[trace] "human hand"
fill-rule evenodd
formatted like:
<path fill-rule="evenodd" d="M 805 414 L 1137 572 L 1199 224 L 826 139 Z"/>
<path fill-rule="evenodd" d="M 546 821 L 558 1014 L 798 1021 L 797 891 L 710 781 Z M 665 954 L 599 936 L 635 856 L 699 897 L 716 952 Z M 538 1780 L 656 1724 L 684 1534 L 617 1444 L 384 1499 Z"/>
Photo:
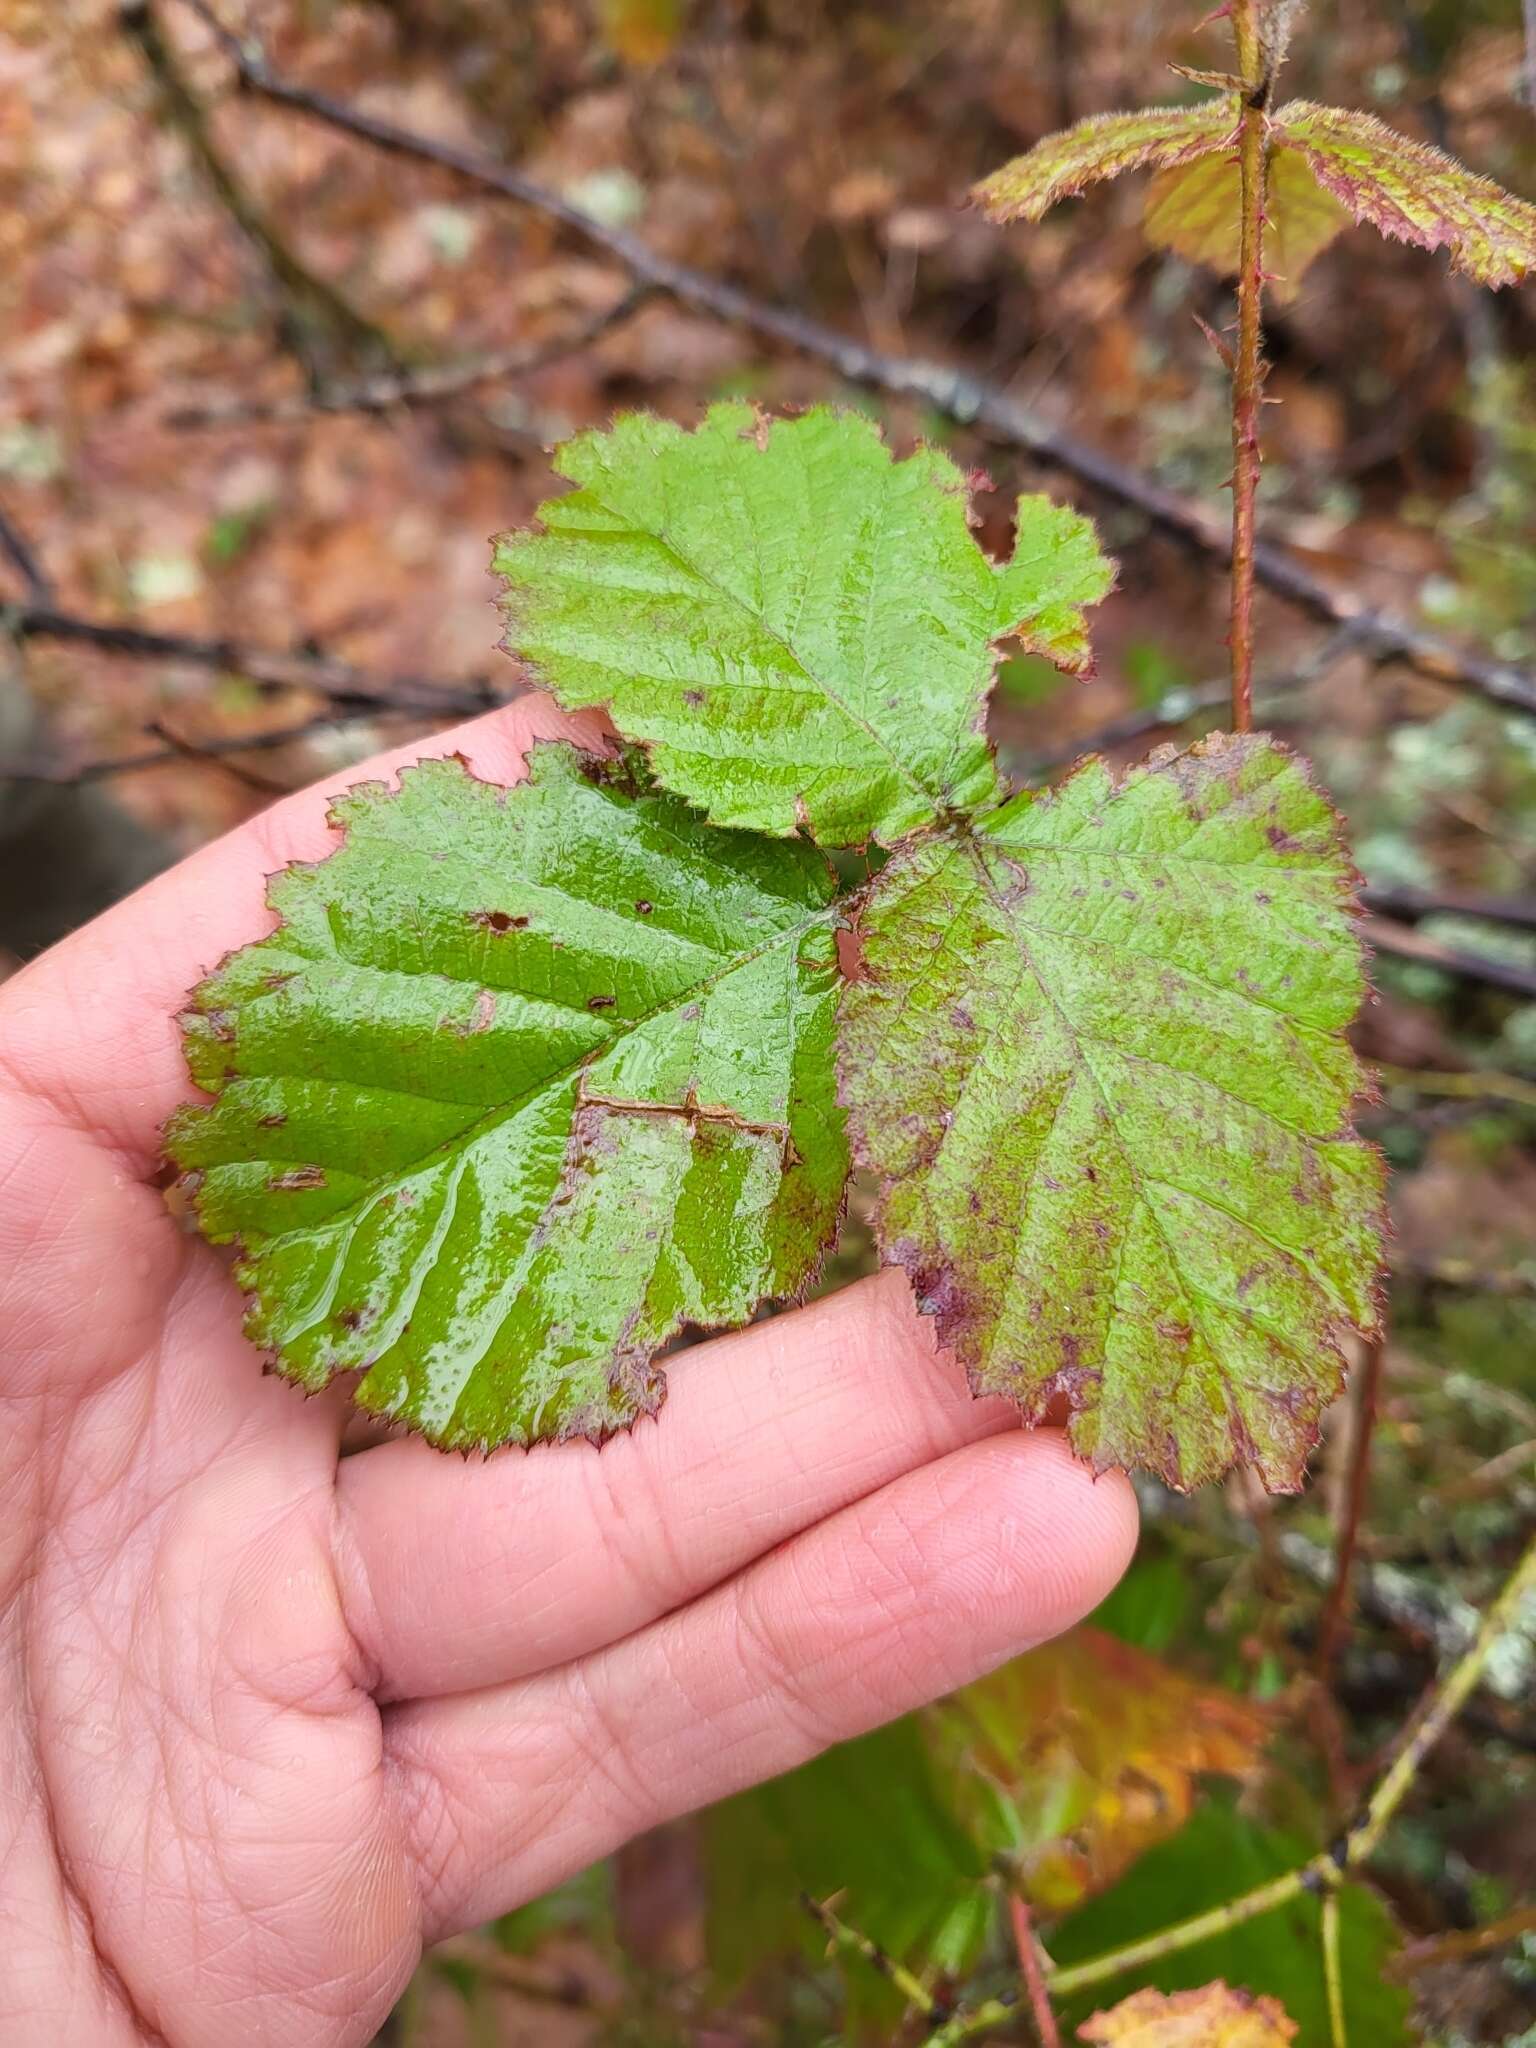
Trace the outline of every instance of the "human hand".
<path fill-rule="evenodd" d="M 1023 1433 L 1008 1405 L 972 1401 L 893 1273 L 677 1357 L 661 1417 L 604 1446 L 556 1445 L 467 1463 L 406 1440 L 339 1456 L 347 1408 L 339 1391 L 310 1400 L 257 1370 L 222 1256 L 177 1229 L 159 1193 L 159 1126 L 189 1090 L 172 1013 L 223 952 L 264 930 L 263 874 L 329 849 L 325 801 L 342 786 L 454 748 L 486 779 L 514 781 L 534 736 L 593 738 L 595 728 L 528 700 L 290 798 L 169 873 L 29 967 L 0 991 L 0 2035 L 10 2047 L 127 2048 L 344 2048 L 369 2041 L 427 1944 L 532 1897 L 648 1826 L 760 1780 L 966 1681 L 1078 1619 L 1114 1584 L 1134 1545 L 1134 1496 L 1118 1474 L 1094 1482 L 1054 1432 Z"/>

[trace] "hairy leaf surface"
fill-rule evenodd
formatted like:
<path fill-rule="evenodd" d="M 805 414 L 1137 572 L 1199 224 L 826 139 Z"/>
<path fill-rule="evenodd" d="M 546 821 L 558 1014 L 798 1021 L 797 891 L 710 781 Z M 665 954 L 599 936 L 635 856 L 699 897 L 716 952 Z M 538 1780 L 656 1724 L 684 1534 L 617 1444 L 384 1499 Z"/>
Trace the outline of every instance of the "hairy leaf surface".
<path fill-rule="evenodd" d="M 1234 276 L 1240 267 L 1239 167 L 1236 153 L 1224 153 L 1160 173 L 1149 187 L 1144 223 L 1149 240 L 1188 260 Z M 1282 302 L 1294 296 L 1310 263 L 1351 223 L 1348 210 L 1321 186 L 1305 158 L 1297 151 L 1277 148 L 1270 158 L 1264 257 L 1274 296 Z"/>
<path fill-rule="evenodd" d="M 1274 117 L 1277 140 L 1302 152 L 1320 184 L 1346 207 L 1355 220 L 1376 227 L 1382 234 L 1428 249 L 1448 248 L 1455 266 L 1483 285 L 1496 287 L 1519 282 L 1536 268 L 1536 208 L 1433 148 L 1398 135 L 1369 114 L 1294 101 Z"/>
<path fill-rule="evenodd" d="M 1232 1989 L 1220 1980 L 1202 1987 L 1168 1995 L 1147 1987 L 1106 2011 L 1094 2015 L 1079 2028 L 1079 2038 L 1095 2048 L 1287 2048 L 1299 2031 L 1278 2002 L 1270 1997 Z"/>
<path fill-rule="evenodd" d="M 1075 1445 L 1099 1467 L 1144 1465 L 1189 1488 L 1244 1460 L 1280 1491 L 1298 1487 L 1321 1407 L 1338 1390 L 1342 1332 L 1374 1327 L 1382 1200 L 1381 1164 L 1349 1127 L 1361 1071 L 1343 1036 L 1363 993 L 1363 966 L 1349 917 L 1351 879 L 1334 817 L 1293 757 L 1264 737 L 1216 737 L 1186 754 L 1157 756 L 1117 786 L 1102 763 L 1090 760 L 1053 793 L 1015 798 L 969 833 L 919 840 L 898 852 L 872 884 L 861 918 L 864 971 L 846 994 L 839 1063 L 857 1159 L 884 1183 L 876 1226 L 885 1259 L 901 1265 L 980 1392 L 1009 1394 L 1032 1421 L 1065 1396 Z"/>
<path fill-rule="evenodd" d="M 810 1278 L 838 1218 L 848 1161 L 830 1075 L 836 977 L 830 869 L 812 848 L 715 831 L 675 799 L 639 790 L 623 766 L 547 745 L 531 755 L 529 780 L 507 791 L 476 780 L 454 759 L 406 769 L 397 795 L 378 783 L 352 790 L 332 812 L 346 837 L 327 861 L 290 868 L 271 888 L 279 929 L 231 957 L 195 991 L 183 1027 L 193 1078 L 217 1100 L 177 1114 L 167 1132 L 167 1153 L 187 1176 L 205 1235 L 240 1242 L 250 1335 L 308 1389 L 359 1370 L 358 1403 L 456 1447 L 608 1433 L 658 1406 L 662 1383 L 651 1354 L 682 1323 L 744 1322 L 764 1296 L 792 1293 Z"/>
<path fill-rule="evenodd" d="M 1088 666 L 1082 607 L 1103 598 L 1114 579 L 1087 520 L 1040 497 L 1020 501 L 1016 554 L 1008 565 L 991 563 L 971 537 L 965 481 L 944 454 L 925 448 L 898 463 L 870 421 L 822 409 L 770 424 L 748 405 L 721 404 L 693 434 L 652 416 L 632 415 L 564 446 L 557 465 L 577 488 L 539 508 L 544 531 L 504 536 L 494 566 L 505 580 L 509 646 L 567 706 L 604 705 L 623 735 L 646 746 L 657 778 L 722 824 L 784 835 L 804 827 L 823 845 L 887 844 L 950 813 L 993 801 L 999 785 L 983 722 L 997 641 L 1011 635 L 1070 670 Z"/>
<path fill-rule="evenodd" d="M 1236 99 L 1229 95 L 1192 107 L 1155 107 L 1133 112 L 1096 116 L 1048 137 L 974 186 L 972 196 L 995 221 L 1036 220 L 1060 201 L 1081 191 L 1089 184 L 1111 179 L 1129 171 L 1186 164 L 1230 146 L 1241 115 Z"/>

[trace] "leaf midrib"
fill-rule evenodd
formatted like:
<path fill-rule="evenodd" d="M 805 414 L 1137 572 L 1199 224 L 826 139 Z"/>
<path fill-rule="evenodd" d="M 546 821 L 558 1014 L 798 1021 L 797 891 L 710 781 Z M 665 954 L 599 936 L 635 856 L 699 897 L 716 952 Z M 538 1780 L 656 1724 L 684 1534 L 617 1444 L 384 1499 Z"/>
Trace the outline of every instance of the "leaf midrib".
<path fill-rule="evenodd" d="M 1232 1380 L 1196 1301 L 1213 1299 L 1206 1292 L 1188 1281 L 1172 1240 L 1168 1237 L 1156 1205 L 1145 1193 L 1146 1180 L 1131 1149 L 1127 1146 L 1094 1064 L 1082 1048 L 1082 1037 L 1025 941 L 1023 928 L 1004 902 L 989 871 L 982 845 L 974 840 L 967 846 L 983 890 L 1013 935 L 1021 962 L 1075 1050 L 1077 1067 L 1091 1082 L 1107 1112 L 1106 1125 L 1125 1163 L 1128 1175 L 1166 1252 L 1207 1353 L 1220 1378 L 1229 1419 L 1235 1414 L 1231 1402 Z M 1239 1304 L 1231 1311 L 1253 1321 L 1252 1312 Z M 1297 1259 L 1298 1265 L 1318 1284 L 1307 1262 Z M 1186 1359 L 1179 1383 L 1195 1361 Z M 1288 1257 L 1296 1259 L 1295 1253 L 1276 1245 Z M 1113 1299 L 1110 1305 L 1111 1317 L 1117 1312 Z M 1244 1228 L 1255 1228 L 1244 1220 Z"/>
<path fill-rule="evenodd" d="M 851 724 L 861 730 L 890 761 L 907 787 L 927 803 L 934 816 L 944 808 L 943 795 L 928 788 L 899 756 L 889 742 L 814 670 L 792 641 L 768 623 L 764 615 L 698 565 L 668 533 L 638 524 L 629 512 L 609 502 L 596 487 L 586 483 L 583 487 L 604 510 L 659 544 L 678 566 L 754 623 L 761 632 L 783 650 L 809 685 L 835 706 Z"/>

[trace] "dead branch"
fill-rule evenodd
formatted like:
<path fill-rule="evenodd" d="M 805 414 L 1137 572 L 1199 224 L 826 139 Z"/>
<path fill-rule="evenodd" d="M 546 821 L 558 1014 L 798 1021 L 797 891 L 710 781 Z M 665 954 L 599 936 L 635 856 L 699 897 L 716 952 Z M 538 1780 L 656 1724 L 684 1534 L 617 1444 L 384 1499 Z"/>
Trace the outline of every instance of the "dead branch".
<path fill-rule="evenodd" d="M 387 709 L 416 712 L 433 718 L 470 716 L 504 702 L 513 692 L 499 687 L 488 674 L 450 679 L 411 673 L 386 675 L 316 652 L 263 648 L 227 637 L 214 638 L 154 632 L 115 622 L 92 620 L 56 607 L 30 602 L 0 607 L 0 636 L 81 644 L 133 659 L 161 660 L 237 674 L 266 687 L 306 689 L 324 696 L 332 707 L 353 711 Z"/>
<path fill-rule="evenodd" d="M 642 283 L 571 332 L 551 341 L 515 346 L 459 362 L 428 365 L 272 400 L 252 400 L 230 393 L 169 411 L 162 423 L 171 428 L 189 430 L 303 422 L 318 414 L 379 413 L 443 402 L 485 383 L 530 374 L 587 350 L 608 333 L 625 323 L 655 293 Z"/>

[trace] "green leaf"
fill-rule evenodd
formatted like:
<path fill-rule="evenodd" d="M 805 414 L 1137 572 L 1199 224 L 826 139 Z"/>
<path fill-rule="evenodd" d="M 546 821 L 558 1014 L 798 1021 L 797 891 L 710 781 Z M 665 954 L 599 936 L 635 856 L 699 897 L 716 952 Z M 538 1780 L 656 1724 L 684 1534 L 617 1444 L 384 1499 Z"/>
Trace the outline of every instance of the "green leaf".
<path fill-rule="evenodd" d="M 1229 147 L 1241 115 L 1236 97 L 1228 95 L 1190 107 L 1153 107 L 1134 112 L 1096 116 L 1045 138 L 1027 153 L 1007 163 L 973 188 L 972 196 L 995 221 L 1036 220 L 1062 199 L 1079 193 L 1089 184 L 1118 177 L 1128 171 L 1185 164 Z"/>
<path fill-rule="evenodd" d="M 1225 153 L 1161 173 L 1149 187 L 1144 224 L 1149 241 L 1188 260 L 1234 276 L 1239 269 L 1240 217 L 1237 157 Z M 1276 149 L 1270 158 L 1266 216 L 1265 262 L 1274 296 L 1282 301 L 1294 297 L 1307 268 L 1350 222 L 1350 212 L 1319 184 L 1307 161 L 1295 150 Z"/>
<path fill-rule="evenodd" d="M 641 414 L 566 444 L 557 466 L 578 488 L 540 508 L 544 532 L 502 537 L 494 561 L 507 586 L 508 645 L 567 706 L 605 705 L 621 733 L 645 746 L 658 779 L 722 824 L 784 835 L 803 827 L 826 846 L 886 842 L 997 797 L 997 774 L 982 724 L 998 641 L 1012 634 L 1071 669 L 1088 664 L 1082 607 L 1104 597 L 1114 579 L 1086 520 L 1039 497 L 1022 500 L 1014 562 L 994 565 L 971 537 L 965 481 L 945 455 L 927 448 L 898 463 L 868 420 L 823 409 L 769 424 L 745 404 L 714 406 L 696 433 Z"/>
<path fill-rule="evenodd" d="M 1536 267 L 1536 207 L 1515 197 L 1490 180 L 1477 176 L 1439 150 L 1400 136 L 1370 115 L 1297 101 L 1282 109 L 1273 123 L 1278 141 L 1302 152 L 1321 186 L 1341 202 L 1355 220 L 1375 227 L 1383 234 L 1430 250 L 1448 248 L 1454 265 L 1482 284 L 1495 287 L 1519 282 Z"/>
<path fill-rule="evenodd" d="M 1032 1422 L 1065 1397 L 1075 1446 L 1098 1467 L 1145 1465 L 1185 1489 L 1249 1461 L 1277 1491 L 1298 1487 L 1320 1410 L 1341 1382 L 1340 1335 L 1373 1327 L 1382 1215 L 1381 1162 L 1349 1128 L 1361 1072 L 1344 1036 L 1365 987 L 1347 864 L 1334 816 L 1295 759 L 1265 736 L 1214 737 L 1183 756 L 1166 749 L 1120 784 L 1094 759 L 1051 793 L 1016 798 L 969 833 L 917 841 L 897 853 L 872 884 L 860 917 L 863 969 L 845 993 L 839 1064 L 857 1160 L 884 1184 L 875 1224 L 885 1260 L 901 1265 L 978 1392 L 1009 1394 Z"/>
<path fill-rule="evenodd" d="M 1219 1796 L 1202 1805 L 1179 1833 L 1140 1859 L 1122 1881 L 1050 1932 L 1049 1949 L 1060 1968 L 1071 1967 L 1224 1903 L 1301 1865 L 1313 1847 L 1242 1816 Z M 1168 1993 L 1203 1987 L 1214 1978 L 1276 2000 L 1297 2024 L 1305 2048 L 1331 2041 L 1322 1961 L 1320 1900 L 1306 1895 L 1112 1982 L 1117 1992 L 1148 1984 Z M 1354 1881 L 1340 1893 L 1340 1941 L 1344 2001 L 1350 2039 L 1375 2048 L 1408 2048 L 1410 1995 L 1387 1976 L 1387 1965 L 1400 1944 L 1391 1916 L 1376 1894 Z M 1069 2002 L 1062 2018 L 1073 2024 L 1103 2000 L 1102 1985 Z"/>
<path fill-rule="evenodd" d="M 676 800 L 639 790 L 622 766 L 547 745 L 530 756 L 530 779 L 507 792 L 473 779 L 456 759 L 406 769 L 397 795 L 378 783 L 354 789 L 332 812 L 346 837 L 327 861 L 288 869 L 270 892 L 280 928 L 230 958 L 195 991 L 183 1024 L 192 1077 L 217 1100 L 177 1113 L 166 1136 L 209 1238 L 241 1242 L 248 1333 L 307 1389 L 361 1371 L 356 1401 L 454 1447 L 609 1433 L 659 1405 L 663 1381 L 651 1355 L 681 1324 L 741 1323 L 764 1295 L 790 1294 L 808 1283 L 837 1222 L 848 1162 L 830 1077 L 836 976 L 830 868 L 813 849 L 713 831 Z"/>
<path fill-rule="evenodd" d="M 704 1826 L 711 1965 L 728 1987 L 737 1988 L 765 1962 L 784 1956 L 821 1957 L 827 1944 L 798 1903 L 800 1893 L 838 1901 L 840 1913 L 889 1954 L 921 1970 L 961 1974 L 976 1960 L 993 1914 L 985 1857 L 960 1826 L 932 1773 L 921 1720 L 912 1716 L 826 1753 L 800 1769 L 711 1809 Z M 878 1982 L 856 1962 L 855 2002 L 887 2006 Z"/>

